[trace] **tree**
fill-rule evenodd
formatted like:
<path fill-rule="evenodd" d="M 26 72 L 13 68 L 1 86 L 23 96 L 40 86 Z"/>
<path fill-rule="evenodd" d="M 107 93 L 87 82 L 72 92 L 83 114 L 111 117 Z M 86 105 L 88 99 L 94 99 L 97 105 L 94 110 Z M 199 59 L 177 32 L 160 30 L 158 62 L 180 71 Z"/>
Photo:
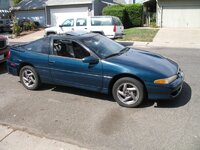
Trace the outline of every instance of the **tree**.
<path fill-rule="evenodd" d="M 14 6 L 15 6 L 20 2 L 23 0 L 13 0 Z"/>

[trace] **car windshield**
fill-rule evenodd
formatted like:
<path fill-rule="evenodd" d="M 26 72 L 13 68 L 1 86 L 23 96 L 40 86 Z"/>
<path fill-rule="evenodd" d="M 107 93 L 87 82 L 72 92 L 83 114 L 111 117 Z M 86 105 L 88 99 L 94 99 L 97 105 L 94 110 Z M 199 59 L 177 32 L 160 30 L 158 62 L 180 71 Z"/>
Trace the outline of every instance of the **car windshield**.
<path fill-rule="evenodd" d="M 96 36 L 89 37 L 82 39 L 82 43 L 86 46 L 96 54 L 102 59 L 103 59 L 117 55 L 123 53 L 126 48 L 120 44 L 104 36 L 100 35 L 94 35 Z"/>

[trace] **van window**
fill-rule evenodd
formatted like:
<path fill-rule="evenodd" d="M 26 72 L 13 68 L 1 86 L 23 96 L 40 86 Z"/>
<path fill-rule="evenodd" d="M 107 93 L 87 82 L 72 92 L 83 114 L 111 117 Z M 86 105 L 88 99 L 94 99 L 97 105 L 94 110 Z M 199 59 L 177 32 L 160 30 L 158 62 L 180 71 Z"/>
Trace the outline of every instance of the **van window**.
<path fill-rule="evenodd" d="M 95 17 L 97 18 L 94 17 L 92 18 L 91 19 L 91 25 L 94 26 L 108 26 L 113 25 L 113 23 L 112 18 L 108 17 Z"/>
<path fill-rule="evenodd" d="M 76 26 L 86 26 L 87 24 L 87 19 L 83 18 L 78 18 L 76 22 Z"/>
<path fill-rule="evenodd" d="M 122 26 L 122 24 L 119 18 L 115 17 L 113 19 L 115 25 L 120 26 Z"/>
<path fill-rule="evenodd" d="M 74 19 L 67 19 L 63 24 L 64 27 L 70 27 L 74 26 Z"/>

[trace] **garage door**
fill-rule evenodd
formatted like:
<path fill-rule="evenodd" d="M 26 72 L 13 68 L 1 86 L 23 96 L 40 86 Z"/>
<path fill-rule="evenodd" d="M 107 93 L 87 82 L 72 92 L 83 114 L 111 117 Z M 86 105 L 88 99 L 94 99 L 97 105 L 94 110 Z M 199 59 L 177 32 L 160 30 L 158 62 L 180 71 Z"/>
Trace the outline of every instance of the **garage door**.
<path fill-rule="evenodd" d="M 51 18 L 51 25 L 56 26 L 62 24 L 67 18 L 72 17 L 83 17 L 88 16 L 88 7 L 82 7 L 78 8 L 68 8 L 56 9 L 52 9 L 50 10 Z"/>
<path fill-rule="evenodd" d="M 183 7 L 163 7 L 163 15 L 162 20 L 163 18 L 162 26 L 165 27 L 200 27 L 200 5 L 199 7 L 195 6 L 185 6 Z"/>
<path fill-rule="evenodd" d="M 44 26 L 45 24 L 45 14 L 44 10 L 36 10 L 32 11 L 17 11 L 15 14 L 17 19 L 28 19 L 39 22 L 40 24 L 40 25 Z"/>

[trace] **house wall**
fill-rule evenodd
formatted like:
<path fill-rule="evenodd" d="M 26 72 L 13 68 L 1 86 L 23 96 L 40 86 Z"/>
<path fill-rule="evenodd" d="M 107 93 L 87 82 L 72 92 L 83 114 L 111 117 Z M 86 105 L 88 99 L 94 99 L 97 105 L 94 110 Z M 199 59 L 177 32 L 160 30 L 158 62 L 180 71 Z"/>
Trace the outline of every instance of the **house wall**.
<path fill-rule="evenodd" d="M 176 8 L 185 7 L 192 8 L 193 6 L 195 7 L 199 7 L 200 10 L 200 0 L 158 0 L 157 7 L 157 26 L 162 27 L 163 13 L 163 9 L 167 7 L 169 8 L 170 7 L 174 7 L 174 8 L 178 7 Z M 180 14 L 180 19 L 182 16 L 182 14 Z M 197 19 L 195 18 L 189 18 L 192 19 Z M 173 20 L 168 20 L 171 21 Z M 194 13 L 196 13 L 195 11 Z"/>
<path fill-rule="evenodd" d="M 90 11 L 88 15 L 92 16 L 93 11 L 92 6 L 92 4 L 80 4 L 78 5 L 71 5 L 57 6 L 47 6 L 46 8 L 46 12 L 47 16 L 46 14 L 47 22 L 45 22 L 49 25 L 51 25 L 51 11 L 49 10 L 54 9 L 62 9 L 77 8 L 84 7 L 88 7 L 88 11 L 89 9 Z"/>
<path fill-rule="evenodd" d="M 12 0 L 0 0 L 0 9 L 4 10 L 8 10 L 12 5 Z"/>
<path fill-rule="evenodd" d="M 16 10 L 15 15 L 17 19 L 27 19 L 39 22 L 41 26 L 45 26 L 46 21 L 45 18 L 45 10 L 27 10 L 23 11 L 17 11 Z"/>
<path fill-rule="evenodd" d="M 97 16 L 102 15 L 102 11 L 105 6 L 107 6 L 107 4 L 101 2 L 101 0 L 94 0 L 94 9 L 93 7 L 94 11 L 94 14 L 92 15 Z"/>

